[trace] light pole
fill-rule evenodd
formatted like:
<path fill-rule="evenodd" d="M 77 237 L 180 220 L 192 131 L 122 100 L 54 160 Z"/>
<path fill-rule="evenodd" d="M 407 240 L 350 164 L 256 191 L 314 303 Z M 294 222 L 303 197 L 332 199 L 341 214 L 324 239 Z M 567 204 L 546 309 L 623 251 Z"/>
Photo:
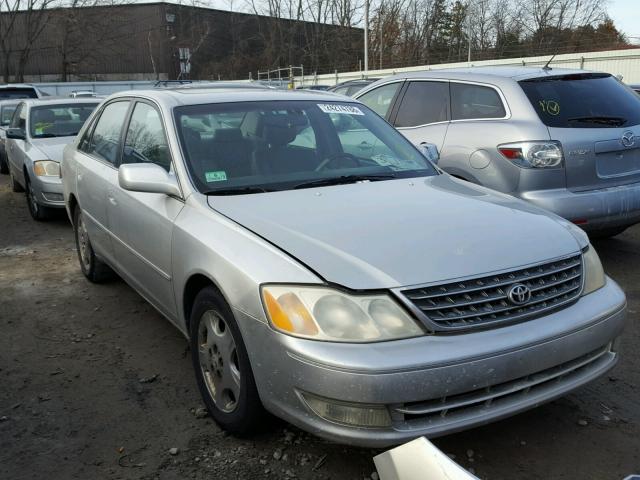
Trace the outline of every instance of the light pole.
<path fill-rule="evenodd" d="M 471 65 L 471 12 L 472 0 L 469 0 L 467 6 L 467 25 L 468 47 L 468 63 L 470 67 Z"/>
<path fill-rule="evenodd" d="M 365 0 L 365 19 L 364 42 L 364 73 L 366 77 L 368 70 L 368 47 L 369 13 L 369 0 Z"/>

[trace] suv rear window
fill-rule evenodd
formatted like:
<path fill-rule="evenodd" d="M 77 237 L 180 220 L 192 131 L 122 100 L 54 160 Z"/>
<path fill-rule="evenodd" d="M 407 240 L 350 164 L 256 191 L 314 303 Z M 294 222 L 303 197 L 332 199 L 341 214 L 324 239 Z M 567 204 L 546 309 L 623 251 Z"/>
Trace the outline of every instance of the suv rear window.
<path fill-rule="evenodd" d="M 38 98 L 37 93 L 34 88 L 0 88 L 0 100 L 9 99 L 37 98 Z"/>
<path fill-rule="evenodd" d="M 575 74 L 570 75 L 540 78 L 521 81 L 519 83 L 544 124 L 550 127 L 569 128 L 587 128 L 626 127 L 640 124 L 640 98 L 611 75 L 605 74 Z"/>

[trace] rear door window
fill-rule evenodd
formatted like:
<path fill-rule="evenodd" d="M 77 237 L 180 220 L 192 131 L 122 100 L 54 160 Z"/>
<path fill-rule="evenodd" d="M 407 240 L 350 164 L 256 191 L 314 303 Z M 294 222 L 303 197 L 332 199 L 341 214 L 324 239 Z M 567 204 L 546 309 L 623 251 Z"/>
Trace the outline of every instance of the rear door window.
<path fill-rule="evenodd" d="M 446 121 L 448 120 L 448 109 L 449 99 L 448 82 L 432 81 L 414 81 L 409 83 L 408 87 L 398 110 L 395 122 L 395 126 L 399 128 L 404 127 L 411 127 Z"/>
<path fill-rule="evenodd" d="M 450 86 L 451 94 L 451 108 L 452 120 L 491 119 L 499 119 L 506 117 L 506 110 L 498 92 L 493 88 L 485 86 L 452 82 Z"/>
<path fill-rule="evenodd" d="M 387 84 L 374 89 L 359 97 L 358 100 L 366 105 L 382 117 L 386 117 L 392 105 L 392 102 L 403 82 L 394 82 L 396 83 Z"/>
<path fill-rule="evenodd" d="M 627 88 L 611 75 L 605 74 L 576 74 L 572 75 L 549 77 L 520 81 L 519 83 L 543 123 L 549 127 L 570 128 L 609 128 L 626 127 L 640 124 L 640 97 Z"/>

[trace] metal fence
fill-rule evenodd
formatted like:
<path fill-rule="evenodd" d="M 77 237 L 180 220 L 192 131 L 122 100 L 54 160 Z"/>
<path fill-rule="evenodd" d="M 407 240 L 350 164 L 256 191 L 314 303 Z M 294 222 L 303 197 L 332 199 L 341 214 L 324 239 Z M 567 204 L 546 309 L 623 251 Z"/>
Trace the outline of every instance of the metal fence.
<path fill-rule="evenodd" d="M 621 75 L 625 83 L 640 83 L 640 48 L 635 49 L 577 53 L 557 55 L 553 60 L 550 66 L 560 68 L 575 68 L 607 72 L 616 75 Z M 529 57 L 471 62 L 464 62 L 375 70 L 369 70 L 366 77 L 383 77 L 403 72 L 431 70 L 449 68 L 492 66 L 543 66 L 549 61 L 550 56 Z M 296 77 L 296 85 L 333 85 L 345 81 L 365 78 L 364 71 L 336 72 L 331 74 L 311 75 Z"/>

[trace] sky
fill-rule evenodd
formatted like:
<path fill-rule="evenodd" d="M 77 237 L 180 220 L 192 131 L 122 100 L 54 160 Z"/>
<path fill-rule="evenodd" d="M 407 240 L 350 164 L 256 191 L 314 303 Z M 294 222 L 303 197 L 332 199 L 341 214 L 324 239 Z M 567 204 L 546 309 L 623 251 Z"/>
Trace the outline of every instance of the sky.
<path fill-rule="evenodd" d="M 608 11 L 609 15 L 613 20 L 617 28 L 623 32 L 629 37 L 635 36 L 640 37 L 640 0 L 609 0 Z M 640 43 L 640 38 L 629 38 L 632 43 Z"/>

